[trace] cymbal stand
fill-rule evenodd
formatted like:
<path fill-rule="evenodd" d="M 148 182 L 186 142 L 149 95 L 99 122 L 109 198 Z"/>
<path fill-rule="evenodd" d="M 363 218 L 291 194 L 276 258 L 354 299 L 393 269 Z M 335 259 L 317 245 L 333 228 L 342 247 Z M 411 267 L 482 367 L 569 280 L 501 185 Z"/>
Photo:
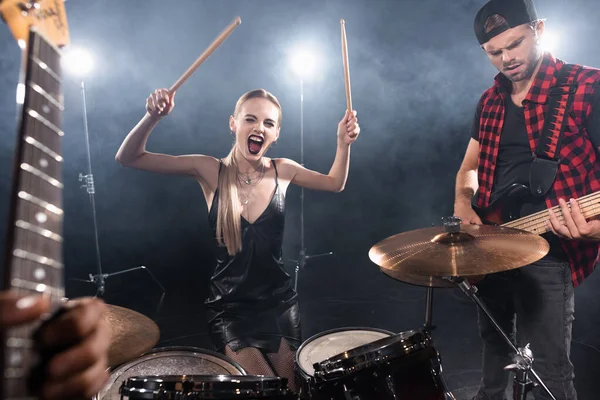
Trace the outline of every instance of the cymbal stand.
<path fill-rule="evenodd" d="M 503 369 L 514 371 L 515 375 L 513 383 L 513 398 L 516 400 L 522 400 L 526 399 L 528 393 L 535 384 L 530 380 L 529 375 L 533 377 L 536 383 L 539 384 L 552 400 L 557 400 L 532 367 L 534 357 L 528 343 L 524 348 L 517 348 L 496 321 L 482 301 L 477 295 L 477 288 L 469 283 L 466 279 L 459 277 L 445 277 L 445 279 L 458 285 L 463 292 L 476 303 L 489 319 L 500 334 L 509 345 L 515 353 L 513 357 L 513 364 L 508 365 Z"/>
<path fill-rule="evenodd" d="M 433 314 L 433 291 L 434 287 L 428 285 L 426 297 L 425 322 L 423 326 L 423 330 L 429 332 L 433 331 L 435 327 L 432 322 Z M 451 235 L 460 232 L 460 218 L 452 216 L 450 217 L 443 217 L 442 222 L 444 227 L 444 231 Z"/>
<path fill-rule="evenodd" d="M 311 259 L 326 256 L 333 255 L 333 252 L 329 252 L 313 255 L 309 255 L 305 247 L 304 211 L 304 189 L 302 186 L 301 190 L 300 201 L 301 205 L 300 218 L 300 226 L 301 230 L 300 237 L 301 242 L 299 255 L 297 260 L 291 260 L 295 263 L 294 278 L 294 289 L 297 293 L 299 274 L 300 270 L 304 268 L 307 262 Z M 300 141 L 301 159 L 300 164 L 304 167 L 304 88 L 303 80 L 301 78 L 300 83 Z"/>
<path fill-rule="evenodd" d="M 436 326 L 432 324 L 433 310 L 433 287 L 427 287 L 426 302 L 425 318 L 425 322 L 423 328 L 425 331 L 430 332 L 434 330 Z"/>
<path fill-rule="evenodd" d="M 86 145 L 88 174 L 79 173 L 79 182 L 86 182 L 80 187 L 85 188 L 90 198 L 93 220 L 93 226 L 95 242 L 97 269 L 98 274 L 89 274 L 89 279 L 85 280 L 81 279 L 71 279 L 74 280 L 92 283 L 96 285 L 96 293 L 95 297 L 103 297 L 105 293 L 107 279 L 113 276 L 140 270 L 146 271 L 160 288 L 163 294 L 160 301 L 159 308 L 166 291 L 163 286 L 149 269 L 144 266 L 141 266 L 120 271 L 113 273 L 103 273 L 100 254 L 99 236 L 98 231 L 95 201 L 95 190 L 94 179 L 92 171 L 91 153 L 90 146 L 87 112 L 86 95 L 85 85 L 82 80 L 80 85 L 81 89 L 83 112 L 84 133 Z"/>

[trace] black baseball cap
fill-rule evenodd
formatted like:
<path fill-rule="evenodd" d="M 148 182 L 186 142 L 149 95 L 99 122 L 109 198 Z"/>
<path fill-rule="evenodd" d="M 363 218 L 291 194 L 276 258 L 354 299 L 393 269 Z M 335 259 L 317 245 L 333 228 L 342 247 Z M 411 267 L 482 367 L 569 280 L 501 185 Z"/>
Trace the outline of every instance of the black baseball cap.
<path fill-rule="evenodd" d="M 538 20 L 537 12 L 533 0 L 491 0 L 483 6 L 476 15 L 474 25 L 475 33 L 480 44 L 484 44 L 497 35 L 509 29 Z M 485 29 L 485 24 L 489 17 L 496 14 L 501 15 L 506 21 L 506 23 L 488 32 Z"/>

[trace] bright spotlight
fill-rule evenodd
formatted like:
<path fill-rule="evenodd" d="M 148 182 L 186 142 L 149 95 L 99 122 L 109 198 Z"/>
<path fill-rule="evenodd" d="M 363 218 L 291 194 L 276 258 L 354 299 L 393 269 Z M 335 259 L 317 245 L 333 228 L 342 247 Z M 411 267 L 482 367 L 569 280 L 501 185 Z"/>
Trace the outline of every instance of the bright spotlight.
<path fill-rule="evenodd" d="M 541 43 L 543 47 L 544 50 L 553 53 L 557 50 L 559 41 L 558 35 L 557 35 L 553 32 L 545 31 L 542 36 L 541 39 Z"/>
<path fill-rule="evenodd" d="M 292 54 L 291 61 L 291 66 L 295 73 L 302 78 L 306 78 L 314 74 L 317 66 L 317 60 L 314 54 L 310 52 L 305 49 L 301 49 L 296 51 Z"/>
<path fill-rule="evenodd" d="M 63 57 L 62 61 L 63 67 L 67 68 L 70 72 L 76 75 L 83 76 L 88 74 L 92 70 L 93 66 L 93 60 L 90 54 L 86 50 L 78 48 L 74 48 L 66 52 Z"/>

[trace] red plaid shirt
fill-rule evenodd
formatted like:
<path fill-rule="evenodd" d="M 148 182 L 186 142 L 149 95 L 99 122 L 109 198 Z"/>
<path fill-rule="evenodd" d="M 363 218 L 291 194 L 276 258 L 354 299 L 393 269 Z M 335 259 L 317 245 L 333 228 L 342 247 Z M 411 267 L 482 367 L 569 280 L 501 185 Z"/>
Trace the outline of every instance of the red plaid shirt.
<path fill-rule="evenodd" d="M 600 70 L 584 66 L 577 79 L 578 87 L 568 114 L 568 122 L 563 137 L 560 152 L 560 165 L 552 188 L 546 195 L 545 201 L 548 208 L 557 205 L 559 197 L 565 199 L 576 198 L 600 190 L 600 160 L 585 128 L 585 122 L 592 111 L 591 101 L 594 94 L 594 83 L 600 82 Z M 505 111 L 504 100 L 506 95 L 510 95 L 510 83 L 504 75 L 498 74 L 495 79 L 495 84 L 483 94 L 480 101 L 481 113 L 479 133 L 479 152 L 478 175 L 479 187 L 476 199 L 478 207 L 488 207 L 494 182 L 494 175 Z M 548 109 L 548 93 L 556 80 L 555 76 L 565 63 L 546 53 L 529 92 L 523 101 L 527 132 L 531 149 L 534 153 L 544 124 L 544 118 Z M 594 242 L 561 240 L 562 246 L 570 262 L 574 287 L 580 284 L 592 273 L 599 254 L 600 243 Z"/>

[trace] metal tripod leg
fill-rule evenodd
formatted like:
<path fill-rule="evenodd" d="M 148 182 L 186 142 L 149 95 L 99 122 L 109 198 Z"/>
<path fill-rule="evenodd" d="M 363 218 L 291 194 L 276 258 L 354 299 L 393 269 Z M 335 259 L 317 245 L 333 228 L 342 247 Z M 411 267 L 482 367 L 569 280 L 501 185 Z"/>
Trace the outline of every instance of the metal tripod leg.
<path fill-rule="evenodd" d="M 514 399 L 525 399 L 528 391 L 532 388 L 533 382 L 529 384 L 529 374 L 532 375 L 536 383 L 540 385 L 548 394 L 552 400 L 557 400 L 532 367 L 533 359 L 533 355 L 528 345 L 523 348 L 517 348 L 502 329 L 481 300 L 476 294 L 478 289 L 473 286 L 465 279 L 458 277 L 446 277 L 446 279 L 457 284 L 462 291 L 477 304 L 489 319 L 500 334 L 516 354 L 513 358 L 513 364 L 504 368 L 507 370 L 513 370 L 517 375 L 513 384 L 513 393 Z"/>

